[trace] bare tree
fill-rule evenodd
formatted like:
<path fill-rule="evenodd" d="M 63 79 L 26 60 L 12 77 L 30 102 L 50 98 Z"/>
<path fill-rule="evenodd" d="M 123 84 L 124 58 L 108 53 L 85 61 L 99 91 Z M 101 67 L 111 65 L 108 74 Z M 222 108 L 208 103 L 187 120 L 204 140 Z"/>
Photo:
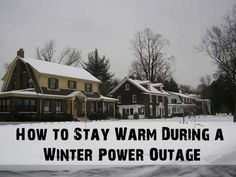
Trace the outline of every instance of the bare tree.
<path fill-rule="evenodd" d="M 50 40 L 47 42 L 45 42 L 45 44 L 43 48 L 36 47 L 36 55 L 38 59 L 47 61 L 52 62 L 53 62 L 53 56 L 56 50 L 55 49 L 55 42 L 54 40 Z"/>
<path fill-rule="evenodd" d="M 173 56 L 167 57 L 163 50 L 169 43 L 168 40 L 164 39 L 160 34 L 153 32 L 151 29 L 147 28 L 142 31 L 138 32 L 135 36 L 135 37 L 131 42 L 132 48 L 133 48 L 136 59 L 132 64 L 131 68 L 129 73 L 139 77 L 141 77 L 141 79 L 145 79 L 149 80 L 153 82 L 162 82 L 167 79 L 171 77 L 172 72 L 171 67 L 173 63 L 174 59 Z"/>
<path fill-rule="evenodd" d="M 214 26 L 209 30 L 207 32 L 202 41 L 202 47 L 201 49 L 213 59 L 216 63 L 219 71 L 222 75 L 227 76 L 232 83 L 234 88 L 235 95 L 235 99 L 234 120 L 236 123 L 236 4 L 231 11 L 226 15 L 224 19 L 224 23 L 218 26 Z"/>
<path fill-rule="evenodd" d="M 78 66 L 80 64 L 82 56 L 81 58 L 81 51 L 75 48 L 71 48 L 69 47 L 65 49 L 61 52 L 60 59 L 59 58 L 58 63 L 63 64 L 70 66 Z"/>
<path fill-rule="evenodd" d="M 208 98 L 209 100 L 210 96 L 210 86 L 212 82 L 211 77 L 208 73 L 206 76 L 201 76 L 199 80 L 200 80 L 200 83 L 197 87 L 197 93 L 201 95 L 201 97 L 205 99 Z"/>
<path fill-rule="evenodd" d="M 59 57 L 55 58 L 54 56 L 56 51 L 56 47 L 55 42 L 54 40 L 50 40 L 47 42 L 45 42 L 45 44 L 43 48 L 36 47 L 36 57 L 41 60 L 50 61 L 48 62 L 53 62 L 70 66 L 78 66 L 80 63 L 82 58 L 81 56 L 81 52 L 79 49 L 75 48 L 68 47 L 62 50 Z"/>

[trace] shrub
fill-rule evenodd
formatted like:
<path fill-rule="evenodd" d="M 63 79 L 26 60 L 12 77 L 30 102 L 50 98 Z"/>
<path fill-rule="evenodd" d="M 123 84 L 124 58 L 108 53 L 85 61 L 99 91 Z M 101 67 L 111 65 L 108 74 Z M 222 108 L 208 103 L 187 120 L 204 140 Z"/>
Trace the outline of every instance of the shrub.
<path fill-rule="evenodd" d="M 120 119 L 121 117 L 121 113 L 118 111 L 116 111 L 115 115 L 115 119 L 116 118 Z"/>
<path fill-rule="evenodd" d="M 173 117 L 181 117 L 186 116 L 185 113 L 176 113 L 171 116 Z"/>
<path fill-rule="evenodd" d="M 98 113 L 92 113 L 88 114 L 88 119 L 91 120 L 104 120 L 108 119 L 107 116 L 107 114 L 105 113 L 100 112 Z"/>
<path fill-rule="evenodd" d="M 60 114 L 30 114 L 32 113 L 26 114 L 19 114 L 15 113 L 13 114 L 9 114 L 1 115 L 0 121 L 8 121 L 25 122 L 45 122 L 62 121 L 73 121 L 73 117 L 69 114 L 64 113 Z"/>
<path fill-rule="evenodd" d="M 134 114 L 134 119 L 139 119 L 139 115 L 136 111 Z"/>
<path fill-rule="evenodd" d="M 126 113 L 124 113 L 122 117 L 122 119 L 128 119 L 128 114 Z"/>

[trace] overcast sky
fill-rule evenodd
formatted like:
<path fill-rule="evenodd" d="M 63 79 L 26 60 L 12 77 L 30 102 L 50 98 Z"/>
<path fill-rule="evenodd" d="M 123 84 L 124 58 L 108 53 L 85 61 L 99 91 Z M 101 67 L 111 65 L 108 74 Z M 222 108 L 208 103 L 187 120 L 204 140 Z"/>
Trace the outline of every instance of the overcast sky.
<path fill-rule="evenodd" d="M 215 67 L 211 59 L 203 54 L 196 51 L 195 47 L 199 45 L 203 36 L 208 28 L 215 24 L 221 24 L 224 14 L 229 11 L 236 2 L 235 0 L 86 0 L 82 1 L 78 0 L 20 0 L 16 1 L 4 0 L 0 0 L 0 69 L 0 78 L 4 75 L 3 63 L 10 62 L 16 55 L 16 51 L 20 48 L 24 48 L 26 57 L 34 58 L 35 54 L 35 47 L 39 46 L 43 46 L 44 42 L 53 39 L 55 39 L 57 51 L 69 46 L 79 48 L 82 52 L 83 60 L 87 60 L 87 54 L 97 48 L 102 56 L 104 54 L 110 59 L 111 67 L 111 71 L 115 73 L 115 77 L 122 78 L 128 75 L 128 70 L 134 58 L 130 43 L 133 38 L 135 33 L 142 30 L 147 27 L 160 34 L 169 40 L 170 44 L 166 49 L 167 55 L 174 55 L 176 59 L 174 67 L 174 77 L 178 83 L 197 86 L 200 76 L 215 73 Z"/>

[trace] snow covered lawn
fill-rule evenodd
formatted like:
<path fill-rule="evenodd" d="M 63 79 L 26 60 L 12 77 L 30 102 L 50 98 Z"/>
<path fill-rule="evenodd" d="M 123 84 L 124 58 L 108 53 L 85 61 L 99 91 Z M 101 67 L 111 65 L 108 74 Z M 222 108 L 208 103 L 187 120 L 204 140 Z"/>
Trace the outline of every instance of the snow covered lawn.
<path fill-rule="evenodd" d="M 103 121 L 81 122 L 68 122 L 14 123 L 0 123 L 0 177 L 32 176 L 36 177 L 40 176 L 93 176 L 131 176 L 202 176 L 236 176 L 236 140 L 234 135 L 236 134 L 236 126 L 232 116 L 216 116 L 186 117 L 183 124 L 183 118 L 161 119 L 118 120 L 114 119 Z M 126 126 L 130 128 L 147 128 L 160 130 L 164 126 L 172 128 L 201 129 L 208 128 L 211 130 L 222 128 L 224 136 L 224 141 L 211 141 L 207 142 L 197 141 L 174 141 L 170 140 L 165 142 L 154 141 L 136 142 L 134 141 L 116 142 L 112 134 L 108 142 L 104 141 L 99 142 L 89 141 L 76 142 L 71 140 L 65 141 L 51 141 L 52 134 L 48 134 L 49 138 L 46 142 L 16 141 L 15 132 L 16 128 L 47 128 L 51 129 L 56 128 L 68 128 L 72 134 L 75 127 L 87 128 L 91 129 L 96 128 L 103 128 L 122 127 Z M 41 149 L 46 146 L 51 147 L 51 146 L 63 148 L 74 147 L 79 147 L 84 148 L 89 147 L 96 148 L 102 146 L 107 148 L 138 147 L 145 149 L 152 147 L 163 148 L 171 147 L 178 148 L 199 148 L 202 150 L 201 159 L 201 163 L 191 163 L 187 162 L 183 166 L 175 165 L 179 163 L 169 162 L 164 163 L 145 161 L 145 165 L 143 162 L 128 162 L 114 163 L 105 160 L 104 165 L 80 162 L 46 162 L 43 158 Z M 196 164 L 204 164 L 208 166 L 196 166 Z M 166 166 L 157 166 L 161 164 Z M 190 165 L 195 164 L 195 166 Z"/>

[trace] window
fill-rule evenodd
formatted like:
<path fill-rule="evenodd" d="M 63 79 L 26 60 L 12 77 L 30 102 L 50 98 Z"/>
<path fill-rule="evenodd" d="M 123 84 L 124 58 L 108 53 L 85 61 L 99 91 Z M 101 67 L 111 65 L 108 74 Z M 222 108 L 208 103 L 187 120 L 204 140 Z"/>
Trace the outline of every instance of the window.
<path fill-rule="evenodd" d="M 175 107 L 172 108 L 172 113 L 176 113 L 177 112 Z"/>
<path fill-rule="evenodd" d="M 12 85 L 12 89 L 15 90 L 17 86 L 17 82 L 16 79 L 14 79 Z"/>
<path fill-rule="evenodd" d="M 144 115 L 144 108 L 142 107 L 143 108 L 138 108 L 138 114 L 140 115 Z"/>
<path fill-rule="evenodd" d="M 96 107 L 95 102 L 91 102 L 90 106 L 91 104 L 91 111 L 92 113 L 96 112 Z"/>
<path fill-rule="evenodd" d="M 133 115 L 133 108 L 130 108 L 130 115 Z"/>
<path fill-rule="evenodd" d="M 132 95 L 132 103 L 137 103 L 137 98 L 136 94 L 134 95 Z"/>
<path fill-rule="evenodd" d="M 62 112 L 62 101 L 58 100 L 56 102 L 56 112 Z"/>
<path fill-rule="evenodd" d="M 44 112 L 50 112 L 50 101 L 49 100 L 45 100 L 44 103 L 44 107 L 43 105 Z"/>
<path fill-rule="evenodd" d="M 27 99 L 24 100 L 24 105 L 27 106 L 29 106 L 29 100 Z"/>
<path fill-rule="evenodd" d="M 171 103 L 173 104 L 177 104 L 177 99 L 171 99 Z"/>
<path fill-rule="evenodd" d="M 121 104 L 121 96 L 117 96 L 118 102 L 118 104 Z"/>
<path fill-rule="evenodd" d="M 128 116 L 129 114 L 129 109 L 126 109 L 126 112 Z"/>
<path fill-rule="evenodd" d="M 68 88 L 71 89 L 76 89 L 77 87 L 76 81 L 72 80 L 69 80 L 68 83 Z"/>
<path fill-rule="evenodd" d="M 58 84 L 59 86 L 58 81 L 58 80 L 54 78 L 49 78 L 48 81 L 48 88 L 53 89 L 58 89 Z"/>
<path fill-rule="evenodd" d="M 27 78 L 27 88 L 33 88 L 33 83 L 31 78 Z"/>
<path fill-rule="evenodd" d="M 126 114 L 125 109 L 122 109 L 122 115 L 125 115 Z"/>
<path fill-rule="evenodd" d="M 3 99 L 1 100 L 0 101 L 0 112 L 9 112 L 10 110 L 10 100 L 8 99 Z"/>
<path fill-rule="evenodd" d="M 88 83 L 85 83 L 85 92 L 92 92 L 92 84 Z"/>
<path fill-rule="evenodd" d="M 129 83 L 125 84 L 125 90 L 128 91 L 129 89 Z"/>
<path fill-rule="evenodd" d="M 163 97 L 162 96 L 158 96 L 158 100 L 159 102 L 163 102 Z"/>
<path fill-rule="evenodd" d="M 19 98 L 17 101 L 17 105 L 19 113 L 20 112 L 35 112 L 37 111 L 37 107 L 36 100 L 34 99 L 23 99 Z"/>

